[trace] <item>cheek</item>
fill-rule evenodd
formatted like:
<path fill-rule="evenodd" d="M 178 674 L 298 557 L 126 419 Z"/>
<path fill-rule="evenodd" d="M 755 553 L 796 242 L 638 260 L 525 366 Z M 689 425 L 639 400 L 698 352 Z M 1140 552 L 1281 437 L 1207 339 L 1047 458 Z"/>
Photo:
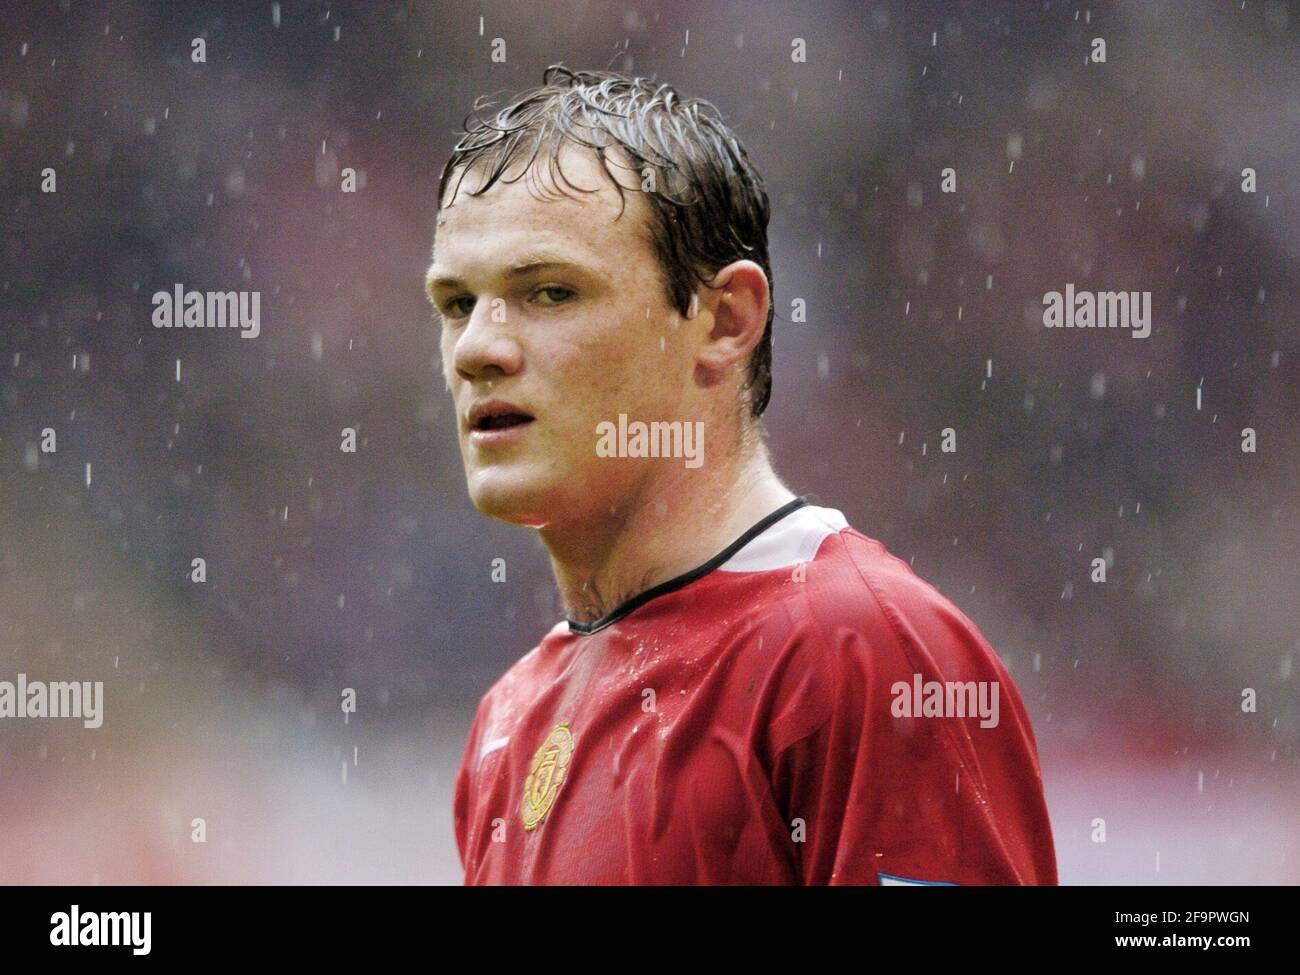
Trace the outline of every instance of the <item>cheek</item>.
<path fill-rule="evenodd" d="M 680 383 L 675 380 L 680 370 L 681 341 L 666 321 L 659 329 L 648 320 L 644 305 L 627 304 L 593 310 L 592 314 L 550 334 L 536 333 L 524 355 L 545 378 L 550 398 L 578 425 L 594 427 L 597 422 L 615 419 L 620 411 L 644 419 L 653 419 L 680 399 Z M 665 349 L 659 348 L 662 334 Z"/>
<path fill-rule="evenodd" d="M 581 372 L 567 388 L 589 423 L 616 419 L 619 412 L 637 416 L 642 412 L 648 380 L 645 360 L 635 356 L 618 342 L 592 348 L 583 364 Z"/>
<path fill-rule="evenodd" d="M 567 410 L 583 413 L 601 409 L 623 382 L 622 354 L 614 330 L 576 326 L 532 343 L 526 354 L 538 373 L 545 376 L 549 395 Z"/>
<path fill-rule="evenodd" d="M 677 349 L 673 336 L 664 333 L 648 320 L 642 307 L 632 311 L 626 311 L 616 319 L 620 324 L 593 337 L 586 354 L 590 370 L 590 380 L 593 390 L 599 392 L 604 400 L 621 402 L 630 406 L 658 398 L 657 391 L 672 384 Z"/>

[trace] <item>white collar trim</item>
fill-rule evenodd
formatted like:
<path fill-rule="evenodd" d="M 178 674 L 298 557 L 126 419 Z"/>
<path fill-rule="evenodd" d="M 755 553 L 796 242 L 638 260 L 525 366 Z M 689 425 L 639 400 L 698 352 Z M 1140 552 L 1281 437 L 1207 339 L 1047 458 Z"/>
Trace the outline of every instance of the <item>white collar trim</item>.
<path fill-rule="evenodd" d="M 826 538 L 848 527 L 848 523 L 840 511 L 830 508 L 805 505 L 779 520 L 749 542 L 716 570 L 724 572 L 760 572 L 783 568 L 809 561 L 813 558 Z"/>

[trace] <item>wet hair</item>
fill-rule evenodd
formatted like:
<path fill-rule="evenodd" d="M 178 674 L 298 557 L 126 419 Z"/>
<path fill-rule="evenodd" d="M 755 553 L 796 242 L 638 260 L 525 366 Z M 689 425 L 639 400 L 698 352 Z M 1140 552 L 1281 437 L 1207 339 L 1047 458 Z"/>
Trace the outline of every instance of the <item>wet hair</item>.
<path fill-rule="evenodd" d="M 529 173 L 542 150 L 547 150 L 549 171 L 572 188 L 558 164 L 565 143 L 591 148 L 616 187 L 625 210 L 624 187 L 611 171 L 606 151 L 617 146 L 638 170 L 652 211 L 647 227 L 670 303 L 683 317 L 689 314 L 696 287 L 707 283 L 719 269 L 737 260 L 750 259 L 762 267 L 771 293 L 772 279 L 767 239 L 770 205 L 763 181 L 749 160 L 745 148 L 709 101 L 682 98 L 670 85 L 607 71 L 574 71 L 556 63 L 544 70 L 543 85 L 520 94 L 489 119 L 479 113 L 491 103 L 478 98 L 441 176 L 437 195 L 441 207 L 451 177 L 461 169 L 460 180 L 473 169 L 486 169 L 486 178 L 471 195 L 483 194 L 525 153 L 531 154 L 523 173 Z M 770 301 L 764 335 L 751 354 L 746 389 L 752 417 L 762 416 L 771 396 L 773 306 Z"/>

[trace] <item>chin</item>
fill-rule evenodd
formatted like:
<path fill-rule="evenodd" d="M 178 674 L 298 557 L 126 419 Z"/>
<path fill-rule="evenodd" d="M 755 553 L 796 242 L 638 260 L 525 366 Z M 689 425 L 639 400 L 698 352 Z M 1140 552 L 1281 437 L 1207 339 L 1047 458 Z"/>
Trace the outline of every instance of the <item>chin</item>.
<path fill-rule="evenodd" d="M 539 527 L 548 521 L 548 511 L 553 515 L 560 500 L 555 497 L 556 492 L 538 479 L 516 471 L 481 469 L 469 474 L 468 482 L 470 499 L 480 512 L 495 519 L 529 527 Z"/>
<path fill-rule="evenodd" d="M 587 521 L 590 513 L 608 506 L 617 494 L 610 471 L 585 467 L 567 468 L 547 464 L 538 469 L 519 464 L 486 466 L 468 471 L 467 483 L 471 501 L 480 512 L 495 519 L 534 528 L 564 524 L 575 525 Z"/>

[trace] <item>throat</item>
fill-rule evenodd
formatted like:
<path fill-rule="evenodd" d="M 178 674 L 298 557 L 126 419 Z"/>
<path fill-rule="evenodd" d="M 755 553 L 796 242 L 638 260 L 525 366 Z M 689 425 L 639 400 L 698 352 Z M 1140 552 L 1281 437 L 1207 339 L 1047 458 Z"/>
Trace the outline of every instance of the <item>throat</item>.
<path fill-rule="evenodd" d="M 646 571 L 639 581 L 631 585 L 598 584 L 596 580 L 588 580 L 579 587 L 566 602 L 566 615 L 570 621 L 584 625 L 591 625 L 610 615 L 637 597 L 670 577 L 661 569 L 656 568 Z"/>

